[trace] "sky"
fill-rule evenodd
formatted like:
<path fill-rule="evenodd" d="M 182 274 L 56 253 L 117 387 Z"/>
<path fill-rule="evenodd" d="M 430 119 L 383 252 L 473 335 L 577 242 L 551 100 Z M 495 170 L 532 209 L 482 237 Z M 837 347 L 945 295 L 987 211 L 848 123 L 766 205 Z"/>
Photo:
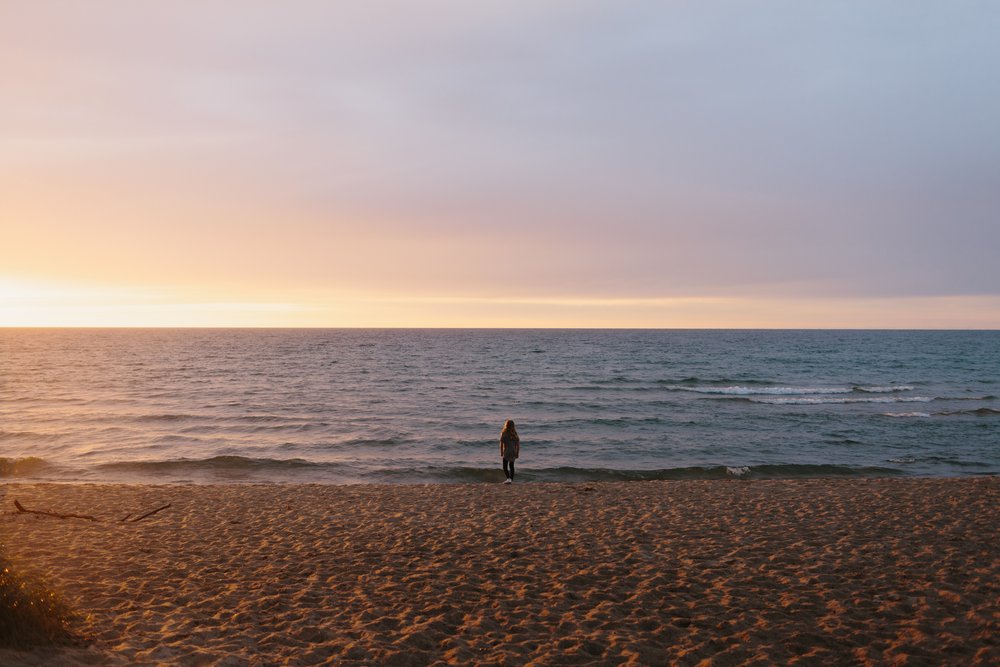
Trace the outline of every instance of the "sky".
<path fill-rule="evenodd" d="M 1000 6 L 993 2 L 608 1 L 221 1 L 175 2 L 3 0 L 0 4 L 0 326 L 203 326 L 1000 328 L 1000 39 Z"/>

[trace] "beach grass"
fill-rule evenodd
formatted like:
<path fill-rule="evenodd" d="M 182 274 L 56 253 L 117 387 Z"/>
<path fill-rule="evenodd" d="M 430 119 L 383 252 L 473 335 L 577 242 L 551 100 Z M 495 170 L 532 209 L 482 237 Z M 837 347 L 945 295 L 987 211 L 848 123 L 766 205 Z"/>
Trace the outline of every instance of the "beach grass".
<path fill-rule="evenodd" d="M 78 639 L 71 628 L 76 615 L 57 593 L 35 578 L 21 575 L 0 548 L 0 646 L 15 648 L 64 645 L 76 643 Z"/>

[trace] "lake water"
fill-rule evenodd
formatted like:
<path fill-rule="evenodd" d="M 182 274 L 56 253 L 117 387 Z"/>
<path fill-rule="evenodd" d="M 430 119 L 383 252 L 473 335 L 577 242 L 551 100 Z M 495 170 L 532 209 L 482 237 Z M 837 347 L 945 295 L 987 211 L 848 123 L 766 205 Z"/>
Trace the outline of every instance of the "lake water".
<path fill-rule="evenodd" d="M 502 480 L 497 441 L 503 420 L 514 419 L 523 440 L 517 481 L 564 480 L 998 474 L 1000 466 L 1000 331 L 414 330 L 226 330 L 0 329 L 0 476 L 9 479 L 168 482 L 453 482 Z"/>

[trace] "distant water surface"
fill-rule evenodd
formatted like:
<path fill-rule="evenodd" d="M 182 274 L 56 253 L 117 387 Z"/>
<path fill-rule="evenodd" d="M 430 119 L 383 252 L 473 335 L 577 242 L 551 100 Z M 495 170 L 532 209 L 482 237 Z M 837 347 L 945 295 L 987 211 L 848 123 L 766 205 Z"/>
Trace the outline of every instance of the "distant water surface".
<path fill-rule="evenodd" d="M 148 482 L 452 482 L 500 480 L 497 438 L 504 418 L 515 419 L 522 437 L 519 480 L 564 480 L 998 474 L 1000 462 L 1000 331 L 410 330 L 232 330 L 0 329 L 0 478 Z"/>

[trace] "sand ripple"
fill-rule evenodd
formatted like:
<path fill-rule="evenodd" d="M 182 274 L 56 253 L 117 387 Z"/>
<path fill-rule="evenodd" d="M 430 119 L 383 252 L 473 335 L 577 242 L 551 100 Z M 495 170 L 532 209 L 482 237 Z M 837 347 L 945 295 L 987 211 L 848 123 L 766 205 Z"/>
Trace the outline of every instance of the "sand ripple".
<path fill-rule="evenodd" d="M 574 484 L 418 486 L 171 486 L 7 485 L 0 536 L 18 566 L 44 574 L 84 616 L 82 631 L 94 641 L 90 648 L 0 654 L 2 664 L 178 664 L 187 665 L 340 664 L 417 665 L 440 664 L 534 665 L 699 664 L 1000 664 L 1000 543 L 997 539 L 1000 478 L 966 479 L 715 481 Z M 15 497 L 28 507 L 81 512 L 105 519 L 96 523 L 6 513 Z M 141 523 L 118 523 L 125 513 L 154 508 L 167 501 L 173 507 Z"/>

